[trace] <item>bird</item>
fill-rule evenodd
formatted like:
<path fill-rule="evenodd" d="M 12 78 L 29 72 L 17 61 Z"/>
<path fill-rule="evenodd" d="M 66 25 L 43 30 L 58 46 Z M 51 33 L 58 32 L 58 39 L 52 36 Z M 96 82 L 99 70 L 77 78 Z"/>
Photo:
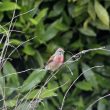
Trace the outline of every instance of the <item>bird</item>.
<path fill-rule="evenodd" d="M 64 52 L 65 52 L 63 48 L 58 48 L 54 54 L 50 57 L 45 67 L 45 70 L 48 70 L 54 72 L 55 71 L 63 64 L 64 60 Z"/>

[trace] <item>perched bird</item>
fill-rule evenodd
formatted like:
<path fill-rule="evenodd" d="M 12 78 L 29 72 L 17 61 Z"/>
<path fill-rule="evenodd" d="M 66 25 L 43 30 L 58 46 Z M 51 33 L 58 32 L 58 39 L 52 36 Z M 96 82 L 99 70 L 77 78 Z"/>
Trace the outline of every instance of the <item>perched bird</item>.
<path fill-rule="evenodd" d="M 46 70 L 55 71 L 56 70 L 63 64 L 64 60 L 64 50 L 62 48 L 58 48 L 54 54 L 50 57 L 45 67 Z"/>

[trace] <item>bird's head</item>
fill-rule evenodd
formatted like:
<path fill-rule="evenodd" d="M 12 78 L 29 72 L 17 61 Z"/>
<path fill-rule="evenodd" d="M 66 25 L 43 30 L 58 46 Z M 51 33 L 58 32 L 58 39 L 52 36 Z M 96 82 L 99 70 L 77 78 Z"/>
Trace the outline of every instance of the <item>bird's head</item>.
<path fill-rule="evenodd" d="M 63 55 L 65 51 L 64 50 L 63 48 L 58 48 L 55 53 L 55 54 L 59 55 Z"/>

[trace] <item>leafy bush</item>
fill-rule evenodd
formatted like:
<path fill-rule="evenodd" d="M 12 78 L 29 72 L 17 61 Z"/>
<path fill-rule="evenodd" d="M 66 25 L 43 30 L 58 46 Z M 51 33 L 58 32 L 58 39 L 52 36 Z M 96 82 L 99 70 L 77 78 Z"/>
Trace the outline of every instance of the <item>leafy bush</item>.
<path fill-rule="evenodd" d="M 24 110 L 33 108 L 39 110 L 55 110 L 60 108 L 60 110 L 95 110 L 93 109 L 102 110 L 110 110 L 110 102 L 108 97 L 110 89 L 109 82 L 110 84 L 110 59 L 109 61 L 110 53 L 109 47 L 110 41 L 110 20 L 109 16 L 110 12 L 110 0 L 45 0 L 21 0 L 17 1 L 5 0 L 0 1 L 0 27 L 1 37 L 0 41 L 1 57 L 0 88 L 0 105 L 1 109 L 16 110 Z M 64 48 L 65 52 L 65 60 L 66 64 L 59 68 L 58 71 L 52 74 L 49 73 L 43 68 L 48 59 L 54 52 L 59 47 Z M 54 76 L 55 73 L 55 77 L 48 79 L 50 75 Z M 106 97 L 99 98 L 103 96 Z M 81 52 L 78 54 L 76 53 Z"/>

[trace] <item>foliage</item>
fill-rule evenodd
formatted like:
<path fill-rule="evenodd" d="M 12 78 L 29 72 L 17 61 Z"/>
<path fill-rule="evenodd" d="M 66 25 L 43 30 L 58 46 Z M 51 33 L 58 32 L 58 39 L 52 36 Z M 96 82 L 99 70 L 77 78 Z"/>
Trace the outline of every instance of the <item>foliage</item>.
<path fill-rule="evenodd" d="M 65 62 L 73 55 L 83 50 L 88 49 L 101 47 L 106 46 L 108 50 L 110 49 L 109 45 L 110 43 L 110 0 L 18 0 L 17 2 L 13 0 L 2 0 L 0 3 L 0 27 L 1 37 L 0 41 L 1 57 L 5 62 L 1 70 L 0 75 L 0 107 L 7 107 L 8 110 L 11 110 L 15 108 L 18 110 L 23 110 L 29 108 L 30 102 L 34 101 L 36 98 L 41 99 L 40 103 L 36 106 L 38 110 L 55 110 L 61 107 L 62 101 L 65 93 L 75 79 L 80 75 L 82 76 L 77 80 L 68 93 L 64 104 L 63 110 L 85 110 L 92 103 L 100 97 L 109 94 L 110 88 L 109 84 L 110 82 L 110 61 L 109 59 L 110 55 L 110 51 L 106 50 L 100 50 L 92 51 L 80 56 L 79 60 L 74 61 L 74 59 L 71 59 L 71 62 L 66 65 L 67 66 L 63 65 L 52 79 L 47 82 L 47 78 L 52 74 L 46 72 L 43 68 L 48 59 L 54 52 L 58 47 L 64 48 L 65 52 Z M 98 101 L 90 108 L 87 110 L 110 110 L 110 103 L 109 98 L 105 98 Z M 98 68 L 90 68 L 99 65 L 104 65 L 104 67 Z M 9 41 L 7 40 L 9 37 Z M 6 47 L 4 50 L 4 46 Z"/>

